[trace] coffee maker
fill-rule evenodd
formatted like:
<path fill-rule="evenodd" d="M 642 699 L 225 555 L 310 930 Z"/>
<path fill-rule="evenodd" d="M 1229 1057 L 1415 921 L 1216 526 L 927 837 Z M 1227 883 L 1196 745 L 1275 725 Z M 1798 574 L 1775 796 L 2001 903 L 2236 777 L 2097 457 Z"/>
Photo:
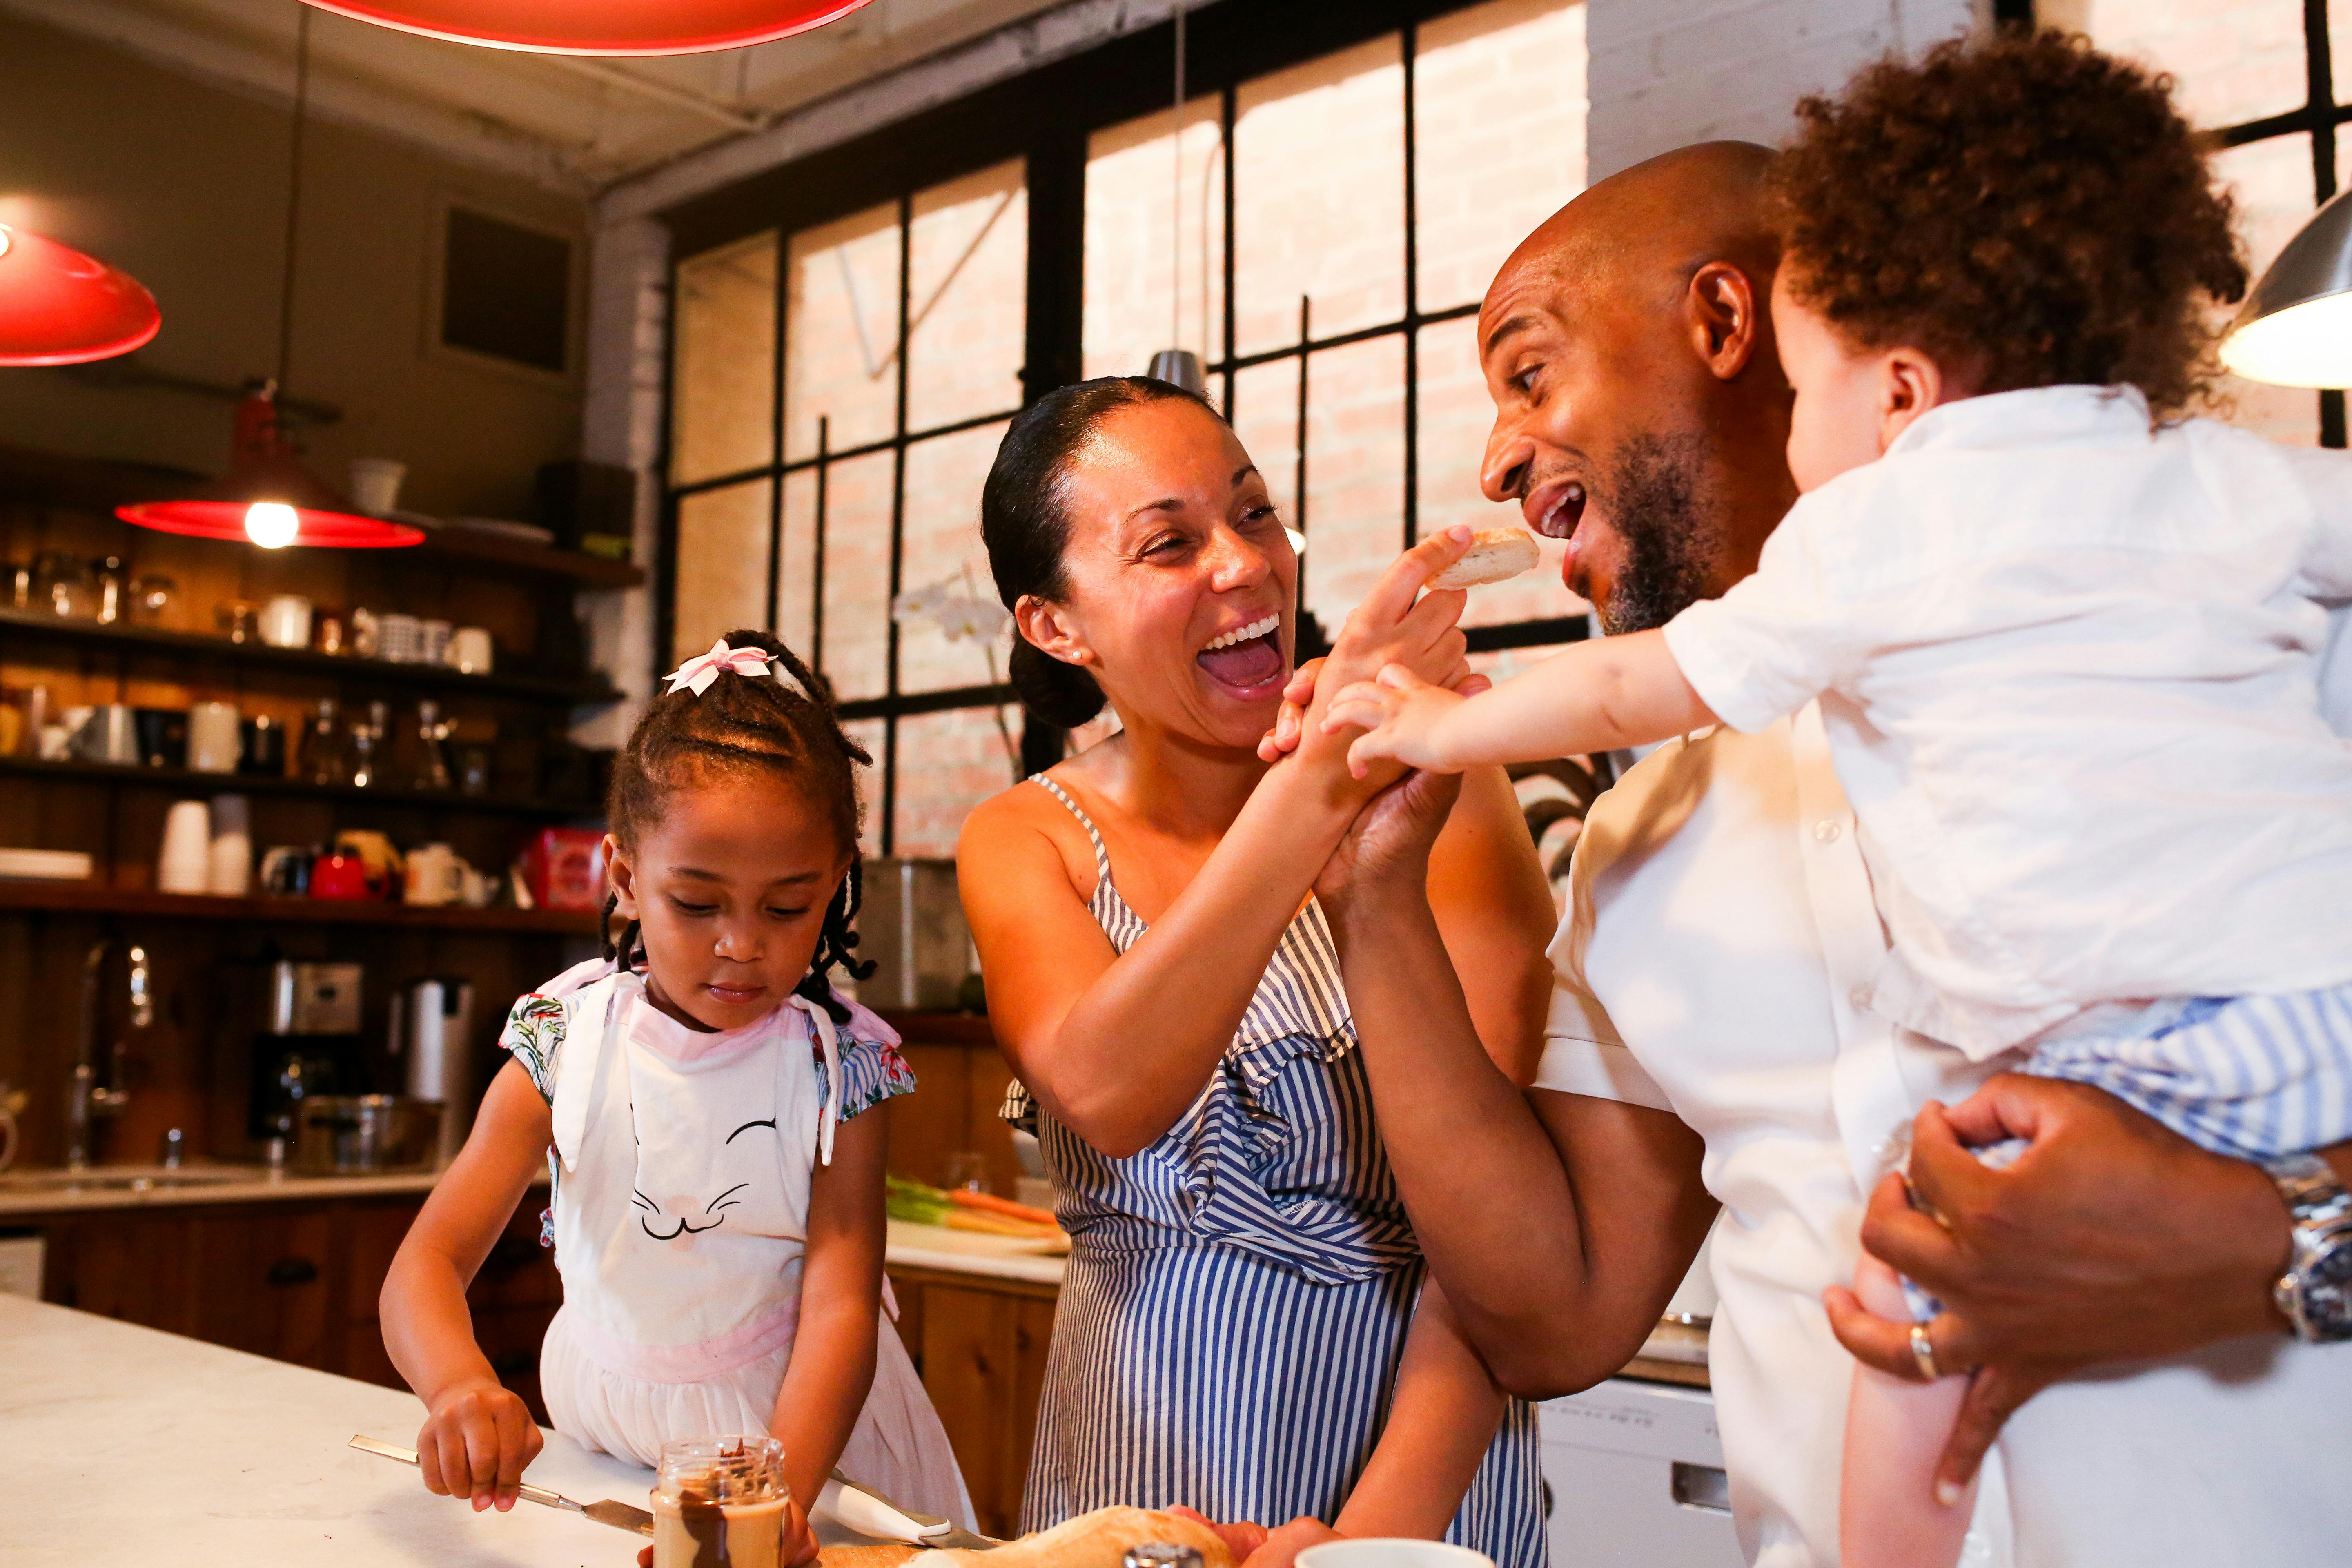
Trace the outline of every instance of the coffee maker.
<path fill-rule="evenodd" d="M 366 1093 L 370 1089 L 361 1029 L 363 966 L 351 963 L 309 963 L 281 960 L 263 965 L 251 1057 L 247 1137 L 265 1144 L 292 1136 L 302 1100 L 319 1096 Z"/>
<path fill-rule="evenodd" d="M 444 1107 L 440 1121 L 438 1163 L 446 1165 L 462 1145 L 475 1105 L 471 1068 L 471 1033 L 474 991 L 471 982 L 460 977 L 418 977 L 394 989 L 391 999 L 388 1051 L 401 1068 L 406 1096 L 412 1099 L 439 1103 Z"/>

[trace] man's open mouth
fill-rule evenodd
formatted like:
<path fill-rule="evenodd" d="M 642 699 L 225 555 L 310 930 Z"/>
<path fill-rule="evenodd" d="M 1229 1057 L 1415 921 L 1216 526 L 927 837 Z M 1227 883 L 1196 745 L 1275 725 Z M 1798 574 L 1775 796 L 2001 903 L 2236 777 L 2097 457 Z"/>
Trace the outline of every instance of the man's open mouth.
<path fill-rule="evenodd" d="M 1227 687 L 1247 690 L 1278 680 L 1286 674 L 1286 662 L 1280 646 L 1280 616 L 1269 615 L 1218 637 L 1196 657 L 1196 663 L 1213 678 Z"/>
<path fill-rule="evenodd" d="M 1572 537 L 1584 513 L 1588 494 L 1581 481 L 1570 480 L 1547 484 L 1529 495 L 1523 504 L 1523 514 L 1529 529 L 1539 535 L 1564 540 Z"/>

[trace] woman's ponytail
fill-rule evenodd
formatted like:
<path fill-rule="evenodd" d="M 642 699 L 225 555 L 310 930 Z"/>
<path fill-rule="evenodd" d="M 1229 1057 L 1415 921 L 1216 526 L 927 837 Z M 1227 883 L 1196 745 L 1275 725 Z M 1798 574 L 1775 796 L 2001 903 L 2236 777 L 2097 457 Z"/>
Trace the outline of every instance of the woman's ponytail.
<path fill-rule="evenodd" d="M 1016 637 L 1010 658 L 1010 681 L 1024 710 L 1044 722 L 1064 730 L 1075 729 L 1098 716 L 1105 698 L 1098 684 L 1086 668 L 1054 658 L 1023 637 Z"/>

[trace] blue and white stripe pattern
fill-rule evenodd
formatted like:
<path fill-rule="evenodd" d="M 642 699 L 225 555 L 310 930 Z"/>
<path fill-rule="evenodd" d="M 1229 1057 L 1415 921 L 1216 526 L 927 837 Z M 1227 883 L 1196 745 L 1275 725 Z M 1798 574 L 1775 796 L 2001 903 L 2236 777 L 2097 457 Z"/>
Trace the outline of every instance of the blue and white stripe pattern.
<path fill-rule="evenodd" d="M 1424 1268 L 1383 1150 L 1331 939 L 1319 907 L 1310 903 L 1286 930 L 1225 1054 L 1200 1096 L 1158 1142 L 1129 1159 L 1108 1159 L 1041 1111 L 1016 1080 L 1003 1114 L 1038 1134 L 1073 1249 L 1055 1321 L 1022 1524 L 1034 1531 L 1104 1505 L 1194 1506 L 1214 1518 L 1278 1524 L 1301 1514 L 1333 1520 L 1380 1438 Z M 1446 1536 L 1512 1568 L 1543 1568 L 1545 1550 L 1534 1409 L 1515 1399 Z M 1089 818 L 1054 780 L 1036 775 L 1087 829 L 1098 877 L 1089 909 L 1119 952 L 1147 930 L 1116 890 L 1104 842 Z"/>
<path fill-rule="evenodd" d="M 2207 1149 L 2236 1158 L 2255 1160 L 2352 1140 L 2352 984 L 2302 993 L 2195 999 L 2150 1009 L 2140 1028 L 2119 1035 L 2086 1035 L 2038 1047 L 2022 1071 L 2085 1083 L 2108 1091 Z"/>

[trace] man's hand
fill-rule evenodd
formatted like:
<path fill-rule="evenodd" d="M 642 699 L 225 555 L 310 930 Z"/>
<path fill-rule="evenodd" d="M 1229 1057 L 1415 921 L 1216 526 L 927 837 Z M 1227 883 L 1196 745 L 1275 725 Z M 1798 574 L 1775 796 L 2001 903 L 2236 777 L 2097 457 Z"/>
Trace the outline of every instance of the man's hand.
<path fill-rule="evenodd" d="M 440 1391 L 431 1405 L 416 1443 L 423 1482 L 429 1492 L 454 1497 L 469 1497 L 477 1512 L 492 1506 L 503 1512 L 516 1505 L 521 1474 L 542 1448 L 544 1438 L 520 1398 L 493 1380 L 467 1380 Z"/>
<path fill-rule="evenodd" d="M 1460 771 L 1442 744 L 1444 720 L 1466 699 L 1460 693 L 1426 681 L 1402 665 L 1384 666 L 1375 680 L 1352 683 L 1334 694 L 1319 726 L 1325 734 L 1334 734 L 1350 726 L 1366 730 L 1349 748 L 1348 762 L 1353 776 L 1365 778 L 1373 761 L 1391 760 L 1416 769 L 1450 772 Z"/>
<path fill-rule="evenodd" d="M 1925 1210 L 1913 1205 L 1901 1176 L 1889 1175 L 1873 1194 L 1861 1231 L 1864 1247 L 1944 1302 L 1928 1332 L 1936 1360 L 1947 1373 L 1979 1368 L 1937 1473 L 1938 1488 L 1965 1486 L 2008 1417 L 2042 1387 L 2104 1362 L 2177 1355 L 2227 1338 L 2284 1330 L 2268 1294 L 2289 1253 L 2287 1216 L 2273 1184 L 2257 1166 L 2208 1152 L 2104 1091 L 2064 1081 L 2003 1073 L 1955 1109 L 1930 1102 L 1915 1121 L 1909 1181 Z M 1825 1293 L 1833 1331 L 1856 1359 L 1896 1376 L 1917 1377 L 1906 1325 L 1869 1315 L 1845 1289 Z M 2021 1136 L 2032 1145 L 2006 1171 L 1985 1167 L 1968 1150 Z"/>

